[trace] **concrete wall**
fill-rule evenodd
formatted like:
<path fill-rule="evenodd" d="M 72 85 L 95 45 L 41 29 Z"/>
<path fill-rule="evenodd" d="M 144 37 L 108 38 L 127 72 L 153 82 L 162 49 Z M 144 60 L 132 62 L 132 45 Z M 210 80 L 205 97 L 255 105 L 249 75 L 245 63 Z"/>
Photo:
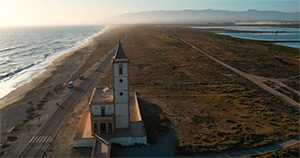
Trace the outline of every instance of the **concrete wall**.
<path fill-rule="evenodd" d="M 115 90 L 115 94 L 114 95 L 115 99 L 115 103 L 118 104 L 128 104 L 126 105 L 127 107 L 128 109 L 129 97 L 127 89 L 125 92 L 125 90 L 121 91 L 119 90 Z M 122 95 L 120 94 L 121 92 L 122 94 Z"/>
<path fill-rule="evenodd" d="M 115 123 L 116 121 L 115 127 L 120 129 L 124 128 L 122 129 L 126 128 L 129 128 L 129 120 L 128 122 L 129 118 L 128 116 L 118 116 L 116 117 L 115 118 Z"/>
<path fill-rule="evenodd" d="M 114 138 L 109 141 L 112 143 L 117 143 L 126 146 L 138 144 L 142 144 L 147 145 L 147 137 L 145 136 L 142 136 L 138 137 L 122 137 Z M 78 148 L 79 147 L 93 147 L 94 139 L 96 138 L 81 138 L 79 139 L 74 139 L 73 144 L 73 146 Z"/>
<path fill-rule="evenodd" d="M 116 104 L 116 108 L 115 113 L 116 116 L 127 116 L 128 117 L 129 108 L 128 110 L 127 105 L 128 104 Z"/>
<path fill-rule="evenodd" d="M 116 89 L 119 90 L 123 90 L 125 91 L 126 90 L 127 92 L 128 88 L 128 80 L 127 76 L 115 76 L 114 81 L 114 86 L 119 88 Z"/>
<path fill-rule="evenodd" d="M 141 136 L 139 137 L 120 137 L 111 139 L 112 144 L 113 143 L 116 143 L 126 146 L 137 144 L 142 144 L 146 145 L 147 143 L 147 137 L 145 136 Z"/>

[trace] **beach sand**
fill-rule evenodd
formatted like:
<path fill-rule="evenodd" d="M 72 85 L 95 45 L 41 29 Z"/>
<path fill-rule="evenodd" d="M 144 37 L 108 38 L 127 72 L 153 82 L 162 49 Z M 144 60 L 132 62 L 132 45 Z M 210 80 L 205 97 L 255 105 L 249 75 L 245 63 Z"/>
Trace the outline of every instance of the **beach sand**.
<path fill-rule="evenodd" d="M 96 62 L 100 61 L 102 56 L 109 50 L 122 38 L 123 34 L 115 26 L 111 26 L 104 32 L 96 36 L 85 46 L 64 55 L 55 60 L 51 65 L 49 65 L 43 73 L 37 77 L 33 78 L 31 82 L 24 85 L 19 88 L 0 100 L 1 109 L 1 155 L 17 156 L 17 155 L 27 142 L 24 141 L 28 139 L 27 138 L 36 134 L 44 123 L 46 122 L 59 106 L 67 97 L 71 91 L 67 88 L 66 83 L 70 80 L 74 80 L 77 85 L 79 81 L 78 76 L 81 74 L 87 74 L 89 70 Z"/>

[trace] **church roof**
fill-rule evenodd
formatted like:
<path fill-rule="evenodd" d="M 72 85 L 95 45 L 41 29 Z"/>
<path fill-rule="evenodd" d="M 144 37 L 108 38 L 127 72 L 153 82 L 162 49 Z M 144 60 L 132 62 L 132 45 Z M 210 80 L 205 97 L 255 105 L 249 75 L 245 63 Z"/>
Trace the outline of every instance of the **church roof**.
<path fill-rule="evenodd" d="M 99 87 L 95 87 L 97 88 L 94 88 L 92 95 L 90 99 L 90 104 L 93 105 L 98 104 L 96 105 L 103 104 L 108 104 L 106 103 L 112 104 L 113 102 L 113 90 L 111 89 Z"/>
<path fill-rule="evenodd" d="M 120 41 L 117 48 L 114 58 L 115 59 L 127 59 L 127 58 L 122 47 L 122 45 Z"/>

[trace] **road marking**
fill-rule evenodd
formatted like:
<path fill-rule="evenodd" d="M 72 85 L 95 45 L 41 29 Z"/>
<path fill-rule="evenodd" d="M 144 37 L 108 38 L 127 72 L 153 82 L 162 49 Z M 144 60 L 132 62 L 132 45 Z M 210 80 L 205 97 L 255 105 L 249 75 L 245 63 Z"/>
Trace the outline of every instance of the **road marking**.
<path fill-rule="evenodd" d="M 41 142 L 45 142 L 45 139 L 49 138 L 46 136 L 44 136 L 41 140 Z"/>
<path fill-rule="evenodd" d="M 35 137 L 32 137 L 29 142 L 30 144 L 32 142 Z"/>
<path fill-rule="evenodd" d="M 49 143 L 53 141 L 53 137 L 50 137 Z"/>
<path fill-rule="evenodd" d="M 48 138 L 44 141 L 47 142 L 50 140 L 50 137 L 46 137 Z"/>
<path fill-rule="evenodd" d="M 42 142 L 42 141 L 44 137 L 45 136 L 40 136 L 39 140 L 36 142 Z"/>
<path fill-rule="evenodd" d="M 37 137 L 35 141 L 33 142 L 39 142 L 41 138 L 40 136 L 35 136 Z"/>
<path fill-rule="evenodd" d="M 36 141 L 38 137 L 34 136 L 33 138 L 35 138 L 31 141 L 34 142 Z"/>
<path fill-rule="evenodd" d="M 45 142 L 49 143 L 53 141 L 53 138 L 50 136 L 33 136 L 29 141 L 29 143 L 44 143 Z"/>

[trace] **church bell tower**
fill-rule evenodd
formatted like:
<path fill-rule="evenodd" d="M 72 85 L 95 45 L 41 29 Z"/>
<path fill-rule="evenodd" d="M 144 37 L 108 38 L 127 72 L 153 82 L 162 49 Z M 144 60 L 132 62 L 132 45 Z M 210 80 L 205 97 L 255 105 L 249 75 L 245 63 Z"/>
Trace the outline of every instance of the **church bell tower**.
<path fill-rule="evenodd" d="M 114 99 L 115 113 L 114 111 L 115 117 L 115 127 L 116 129 L 120 129 L 129 128 L 129 101 L 128 80 L 128 63 L 129 61 L 126 56 L 123 50 L 121 42 L 119 42 L 115 55 L 113 58 L 114 89 Z"/>

